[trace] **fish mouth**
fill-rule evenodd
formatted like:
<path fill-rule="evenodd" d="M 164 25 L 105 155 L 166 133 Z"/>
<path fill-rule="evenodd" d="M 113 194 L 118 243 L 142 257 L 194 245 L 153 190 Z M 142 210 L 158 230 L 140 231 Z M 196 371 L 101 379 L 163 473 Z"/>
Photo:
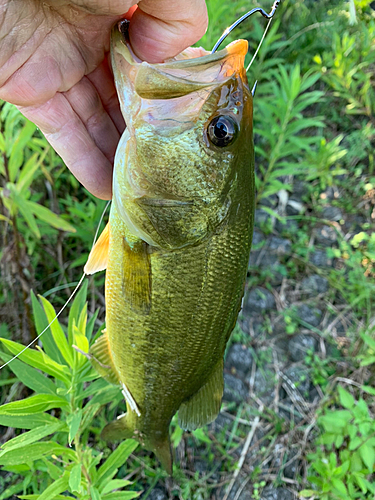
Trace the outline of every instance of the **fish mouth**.
<path fill-rule="evenodd" d="M 244 73 L 244 59 L 248 49 L 248 42 L 244 40 L 236 40 L 223 49 L 214 53 L 209 52 L 202 48 L 196 48 L 190 47 L 174 57 L 169 59 L 162 63 L 151 64 L 140 60 L 134 53 L 121 26 L 121 22 L 113 27 L 111 40 L 112 48 L 112 64 L 117 82 L 125 79 L 133 81 L 133 89 L 141 98 L 150 99 L 169 99 L 182 96 L 216 85 L 220 85 L 231 78 L 236 73 Z"/>

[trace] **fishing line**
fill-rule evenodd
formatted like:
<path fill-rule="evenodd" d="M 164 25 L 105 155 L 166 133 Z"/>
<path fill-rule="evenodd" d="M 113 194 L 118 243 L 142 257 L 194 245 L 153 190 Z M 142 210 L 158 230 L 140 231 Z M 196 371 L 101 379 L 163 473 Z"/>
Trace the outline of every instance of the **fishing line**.
<path fill-rule="evenodd" d="M 268 22 L 261 39 L 255 52 L 249 64 L 246 69 L 246 73 L 248 71 L 257 55 L 262 44 L 272 22 L 273 18 L 271 17 Z"/>
<path fill-rule="evenodd" d="M 214 53 L 229 34 L 229 33 L 245 20 L 255 13 L 259 11 L 264 18 L 271 20 L 275 13 L 277 8 L 281 2 L 281 0 L 275 0 L 273 5 L 269 14 L 261 8 L 255 8 L 245 14 L 231 25 L 231 26 L 226 29 L 221 36 L 214 46 L 211 53 Z"/>
<path fill-rule="evenodd" d="M 50 327 L 58 318 L 65 309 L 78 290 L 82 283 L 87 273 L 83 273 L 78 283 L 70 296 L 60 310 L 47 326 L 43 329 L 41 333 L 38 334 L 36 338 L 31 341 L 28 345 L 12 358 L 0 367 L 0 370 L 9 364 L 15 359 L 17 358 L 36 342 L 40 339 L 40 338 Z M 101 215 L 96 231 L 92 245 L 91 250 L 94 246 L 97 240 L 98 235 L 101 224 L 108 207 L 111 202 L 109 199 Z"/>
<path fill-rule="evenodd" d="M 260 12 L 262 16 L 269 20 L 268 22 L 261 39 L 255 52 L 249 64 L 246 69 L 246 73 L 248 71 L 257 55 L 267 33 L 277 8 L 281 2 L 281 0 L 275 0 L 273 5 L 269 14 L 268 14 L 261 8 L 255 8 L 245 14 L 224 31 L 219 39 L 214 46 L 211 53 L 214 53 L 229 34 L 235 28 L 241 23 L 255 13 Z M 251 92 L 252 96 L 254 97 L 257 84 L 257 81 L 256 81 Z"/>

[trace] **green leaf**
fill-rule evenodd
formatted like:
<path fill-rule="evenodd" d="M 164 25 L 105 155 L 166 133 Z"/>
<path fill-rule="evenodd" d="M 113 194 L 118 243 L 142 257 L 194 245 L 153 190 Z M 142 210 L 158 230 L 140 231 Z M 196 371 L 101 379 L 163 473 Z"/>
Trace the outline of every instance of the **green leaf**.
<path fill-rule="evenodd" d="M 360 455 L 364 463 L 367 467 L 369 471 L 369 473 L 373 473 L 375 458 L 375 452 L 374 447 L 370 446 L 369 445 L 365 443 L 358 449 Z"/>
<path fill-rule="evenodd" d="M 358 436 L 354 436 L 350 441 L 348 449 L 350 450 L 348 451 L 352 451 L 354 450 L 363 442 L 363 438 Z"/>
<path fill-rule="evenodd" d="M 361 390 L 362 390 L 367 393 L 373 395 L 375 395 L 375 388 L 370 386 L 367 386 L 363 385 L 362 387 L 361 385 Z"/>
<path fill-rule="evenodd" d="M 32 213 L 41 220 L 47 223 L 51 226 L 57 229 L 64 231 L 76 233 L 76 229 L 73 226 L 63 219 L 47 208 L 34 202 L 28 200 L 25 201 L 26 205 L 31 212 Z"/>
<path fill-rule="evenodd" d="M 356 418 L 361 418 L 359 419 L 366 418 L 370 418 L 368 406 L 367 405 L 363 398 L 359 398 L 355 409 L 353 412 Z"/>
<path fill-rule="evenodd" d="M 4 136 L 2 132 L 0 132 L 0 152 L 3 153 L 5 152 L 5 141 Z"/>
<path fill-rule="evenodd" d="M 68 344 L 71 345 L 73 344 L 73 326 L 74 322 L 77 324 L 81 310 L 82 310 L 86 301 L 88 281 L 86 278 L 83 282 L 80 289 L 77 294 L 70 309 L 69 315 L 68 330 Z"/>
<path fill-rule="evenodd" d="M 53 408 L 60 408 L 69 409 L 69 404 L 67 400 L 56 395 L 38 394 L 22 400 L 9 403 L 0 407 L 0 415 L 29 415 L 34 413 L 38 413 L 49 410 Z"/>
<path fill-rule="evenodd" d="M 371 365 L 375 363 L 375 356 L 368 356 L 368 355 L 361 361 L 360 366 L 364 366 L 363 367 Z"/>
<path fill-rule="evenodd" d="M 42 338 L 43 347 L 48 356 L 55 361 L 60 364 L 65 364 L 63 359 L 52 336 L 51 329 L 47 327 L 49 323 L 45 312 L 40 304 L 37 299 L 33 291 L 31 289 L 31 297 L 34 319 L 37 332 L 38 336 L 43 330 L 44 332 Z"/>
<path fill-rule="evenodd" d="M 195 429 L 192 433 L 196 439 L 197 438 L 200 441 L 209 444 L 211 444 L 211 441 L 209 437 L 207 436 L 202 428 Z"/>
<path fill-rule="evenodd" d="M 364 341 L 371 349 L 375 350 L 375 339 L 374 339 L 370 336 L 366 334 L 362 333 L 361 336 L 361 337 Z"/>
<path fill-rule="evenodd" d="M 32 366 L 43 371 L 56 378 L 64 382 L 67 387 L 70 387 L 71 383 L 70 378 L 66 376 L 67 367 L 59 364 L 55 362 L 44 353 L 40 351 L 38 352 L 32 349 L 28 349 L 21 353 L 24 349 L 23 345 L 17 343 L 0 337 L 0 342 L 2 342 L 12 354 L 19 355 L 19 359 Z"/>
<path fill-rule="evenodd" d="M 83 307 L 80 313 L 79 318 L 77 324 L 77 328 L 79 332 L 83 335 L 85 335 L 86 331 L 87 319 L 87 302 L 86 302 Z"/>
<path fill-rule="evenodd" d="M 35 219 L 33 215 L 30 211 L 26 204 L 26 200 L 23 199 L 15 190 L 11 190 L 12 197 L 14 204 L 19 210 L 25 219 L 26 222 L 30 229 L 39 240 L 41 236 Z M 14 209 L 12 211 L 14 214 Z"/>
<path fill-rule="evenodd" d="M 76 401 L 78 402 L 90 396 L 95 395 L 102 391 L 103 390 L 107 389 L 110 385 L 109 384 L 106 380 L 102 378 L 98 378 L 98 379 L 91 383 L 85 390 L 85 391 L 77 395 Z"/>
<path fill-rule="evenodd" d="M 40 295 L 38 296 L 42 303 L 48 322 L 52 323 L 50 327 L 54 340 L 61 353 L 63 357 L 70 367 L 73 367 L 73 350 L 68 344 L 67 339 L 63 330 L 58 320 L 53 319 L 57 317 L 54 309 L 50 302 L 45 298 Z"/>
<path fill-rule="evenodd" d="M 96 394 L 87 404 L 87 406 L 95 405 L 99 402 L 102 406 L 113 401 L 120 392 L 120 388 L 121 387 L 117 386 L 108 385 L 108 386 Z"/>
<path fill-rule="evenodd" d="M 80 464 L 76 464 L 72 469 L 70 473 L 69 482 L 69 486 L 72 492 L 79 492 L 81 483 L 81 469 L 82 465 Z"/>
<path fill-rule="evenodd" d="M 15 495 L 20 492 L 24 491 L 23 481 L 21 481 L 14 484 L 13 484 L 8 487 L 0 493 L 0 500 L 4 500 L 10 498 L 10 497 L 14 498 L 14 494 Z"/>
<path fill-rule="evenodd" d="M 335 446 L 337 449 L 341 447 L 343 443 L 344 439 L 344 436 L 340 434 L 336 436 L 335 435 L 335 440 L 334 442 Z"/>
<path fill-rule="evenodd" d="M 352 418 L 351 413 L 347 410 L 342 410 L 340 411 L 336 411 L 328 413 L 320 417 L 318 421 L 324 428 L 328 432 L 337 433 L 339 429 L 344 428 L 349 422 Z"/>
<path fill-rule="evenodd" d="M 345 485 L 343 481 L 339 479 L 335 478 L 333 478 L 331 479 L 333 487 L 342 494 L 345 495 L 347 495 L 347 490 Z"/>
<path fill-rule="evenodd" d="M 55 481 L 39 496 L 38 500 L 52 500 L 58 495 L 66 490 L 68 486 L 69 482 L 69 472 L 65 471 L 62 477 L 59 479 Z"/>
<path fill-rule="evenodd" d="M 53 479 L 56 480 L 60 478 L 62 471 L 61 469 L 64 468 L 64 464 L 63 464 L 59 467 L 46 458 L 42 458 L 41 460 L 42 460 L 45 466 L 49 476 Z"/>
<path fill-rule="evenodd" d="M 54 442 L 49 442 L 35 443 L 23 448 L 9 451 L 0 458 L 0 465 L 6 466 L 22 464 L 40 459 L 47 456 L 56 455 L 60 455 L 68 457 L 73 460 L 75 456 L 75 452 Z"/>
<path fill-rule="evenodd" d="M 7 427 L 11 427 L 25 429 L 31 429 L 45 425 L 61 422 L 59 420 L 47 413 L 32 413 L 34 414 L 16 415 L 0 415 L 0 425 Z"/>
<path fill-rule="evenodd" d="M 0 453 L 0 457 L 4 455 L 6 452 L 26 446 L 42 439 L 43 438 L 60 430 L 66 426 L 65 422 L 59 422 L 57 423 L 51 424 L 35 428 L 16 437 L 8 441 L 2 445 L 2 450 Z"/>
<path fill-rule="evenodd" d="M 28 495 L 22 495 L 17 497 L 23 500 L 39 500 L 40 496 L 39 494 L 32 494 Z M 60 495 L 61 494 L 53 496 L 54 500 L 71 500 L 72 497 L 68 496 Z"/>
<path fill-rule="evenodd" d="M 99 403 L 96 404 L 89 407 L 85 407 L 83 411 L 83 417 L 81 423 L 81 432 L 83 432 L 86 428 L 88 426 L 92 424 L 92 421 L 95 415 L 100 409 L 102 405 Z"/>
<path fill-rule="evenodd" d="M 90 342 L 91 340 L 93 331 L 97 317 L 99 313 L 99 309 L 97 309 L 93 315 L 91 317 L 87 324 L 86 331 L 86 336 Z"/>
<path fill-rule="evenodd" d="M 98 475 L 95 484 L 99 484 L 111 477 L 113 477 L 114 473 L 124 464 L 132 452 L 137 448 L 138 444 L 135 440 L 128 439 L 122 442 L 98 470 Z"/>
<path fill-rule="evenodd" d="M 9 163 L 8 167 L 10 180 L 11 182 L 15 182 L 19 169 L 23 162 L 24 156 L 24 149 L 27 144 L 30 140 L 36 129 L 36 127 L 34 124 L 27 120 L 24 125 L 13 144 L 10 152 L 9 159 Z"/>
<path fill-rule="evenodd" d="M 14 378 L 11 378 L 0 380 L 0 387 L 2 387 L 6 385 L 12 385 L 16 383 L 19 383 L 19 379 L 16 377 L 12 377 Z M 0 352 L 0 356 L 1 356 L 5 353 Z M 11 357 L 8 358 L 11 359 Z"/>
<path fill-rule="evenodd" d="M 144 492 L 140 491 L 139 492 L 133 491 L 129 491 L 127 492 L 116 492 L 112 493 L 102 496 L 102 500 L 130 500 L 138 497 Z"/>
<path fill-rule="evenodd" d="M 69 444 L 70 446 L 77 433 L 79 429 L 82 417 L 82 410 L 76 410 L 76 412 L 72 414 L 69 415 L 67 419 L 67 423 L 69 427 Z"/>
<path fill-rule="evenodd" d="M 342 406 L 348 409 L 354 408 L 355 404 L 355 400 L 353 396 L 341 386 L 338 386 L 339 399 Z"/>
<path fill-rule="evenodd" d="M 24 363 L 16 359 L 14 359 L 8 366 L 23 384 L 38 393 L 48 394 L 52 394 L 56 395 L 56 387 L 52 381 L 35 369 Z M 6 362 L 13 358 L 12 356 L 4 352 L 0 352 L 0 358 Z"/>
<path fill-rule="evenodd" d="M 364 479 L 363 474 L 358 473 L 354 473 L 353 475 L 355 479 L 355 480 L 362 491 L 364 493 L 368 492 L 367 491 L 367 489 L 366 484 Z"/>
<path fill-rule="evenodd" d="M 311 70 L 311 75 L 310 72 L 306 73 L 303 77 L 303 81 L 301 87 L 301 91 L 303 92 L 313 85 L 320 79 L 322 73 Z M 322 92 L 318 92 L 322 95 L 324 95 L 324 93 Z"/>
<path fill-rule="evenodd" d="M 110 481 L 106 483 L 104 483 L 104 487 L 101 491 L 102 496 L 103 495 L 107 493 L 110 493 L 114 491 L 125 487 L 132 483 L 129 481 L 121 479 L 116 479 Z"/>
<path fill-rule="evenodd" d="M 80 331 L 74 323 L 73 326 L 73 343 L 78 349 L 84 353 L 89 353 L 89 343 L 87 337 L 83 334 Z M 87 357 L 82 354 L 76 351 L 74 354 L 75 364 L 76 369 L 84 365 L 87 361 Z"/>
<path fill-rule="evenodd" d="M 102 500 L 101 496 L 97 489 L 93 486 L 90 486 L 90 488 L 91 500 Z"/>
<path fill-rule="evenodd" d="M 50 148 L 48 145 L 41 154 L 35 152 L 26 162 L 23 166 L 17 181 L 17 187 L 21 194 L 22 194 L 28 189 L 35 178 L 35 174 L 42 164 Z"/>

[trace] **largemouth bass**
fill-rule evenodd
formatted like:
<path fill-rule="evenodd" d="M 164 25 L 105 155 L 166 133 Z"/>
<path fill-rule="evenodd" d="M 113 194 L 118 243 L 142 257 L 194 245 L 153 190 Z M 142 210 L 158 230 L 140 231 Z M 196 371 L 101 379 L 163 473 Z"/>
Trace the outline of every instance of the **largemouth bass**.
<path fill-rule="evenodd" d="M 223 358 L 226 345 L 241 306 L 252 236 L 254 205 L 252 114 L 252 99 L 243 65 L 248 46 L 246 41 L 240 40 L 213 54 L 201 49 L 190 48 L 162 64 L 149 64 L 136 58 L 117 25 L 112 32 L 111 54 L 116 86 L 127 127 L 121 139 L 116 153 L 113 183 L 113 199 L 109 222 L 90 255 L 85 271 L 91 273 L 106 268 L 106 332 L 91 348 L 92 363 L 107 380 L 121 385 L 127 404 L 127 413 L 103 429 L 103 438 L 111 440 L 134 438 L 154 452 L 168 472 L 173 472 L 169 436 L 169 423 L 178 410 L 181 428 L 192 430 L 214 420 L 219 412 L 223 389 Z"/>

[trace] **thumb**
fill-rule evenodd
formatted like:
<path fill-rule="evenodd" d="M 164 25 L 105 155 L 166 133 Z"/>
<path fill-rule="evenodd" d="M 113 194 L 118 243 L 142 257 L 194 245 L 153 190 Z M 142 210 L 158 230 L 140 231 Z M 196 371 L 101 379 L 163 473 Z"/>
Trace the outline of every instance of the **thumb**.
<path fill-rule="evenodd" d="M 142 0 L 132 16 L 129 28 L 129 36 L 132 47 L 135 53 L 140 59 L 152 63 L 162 62 L 166 59 L 176 55 L 186 48 L 199 40 L 206 32 L 208 21 L 206 5 L 204 0 Z"/>

